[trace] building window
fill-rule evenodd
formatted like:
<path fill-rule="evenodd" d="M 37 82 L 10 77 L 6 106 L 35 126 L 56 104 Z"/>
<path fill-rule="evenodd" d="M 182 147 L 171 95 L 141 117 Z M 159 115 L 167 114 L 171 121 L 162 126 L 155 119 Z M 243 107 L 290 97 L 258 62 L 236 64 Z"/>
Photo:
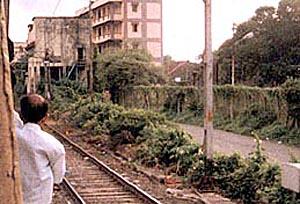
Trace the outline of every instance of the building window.
<path fill-rule="evenodd" d="M 99 9 L 98 12 L 98 18 L 99 20 L 102 16 L 101 15 L 101 9 Z"/>
<path fill-rule="evenodd" d="M 103 15 L 104 18 L 106 15 L 106 8 L 104 7 L 102 11 Z"/>
<path fill-rule="evenodd" d="M 111 25 L 111 28 L 114 34 L 121 34 L 121 23 L 119 23 Z"/>
<path fill-rule="evenodd" d="M 105 26 L 105 35 L 109 35 L 109 27 L 107 26 Z"/>
<path fill-rule="evenodd" d="M 84 58 L 84 48 L 77 48 L 77 51 L 78 61 L 80 61 L 84 60 L 85 56 Z"/>
<path fill-rule="evenodd" d="M 133 2 L 132 5 L 132 12 L 137 12 L 138 10 L 138 3 L 137 2 Z"/>
<path fill-rule="evenodd" d="M 114 13 L 117 14 L 121 14 L 121 4 L 120 3 L 116 3 L 114 9 L 115 10 Z"/>
<path fill-rule="evenodd" d="M 99 37 L 102 36 L 102 30 L 100 26 L 98 29 L 98 35 Z"/>
<path fill-rule="evenodd" d="M 138 23 L 132 23 L 132 32 L 138 32 Z"/>
<path fill-rule="evenodd" d="M 103 35 L 105 36 L 107 32 L 106 30 L 106 26 L 104 26 L 103 29 Z"/>
<path fill-rule="evenodd" d="M 108 6 L 107 9 L 107 15 L 110 16 L 110 6 Z"/>

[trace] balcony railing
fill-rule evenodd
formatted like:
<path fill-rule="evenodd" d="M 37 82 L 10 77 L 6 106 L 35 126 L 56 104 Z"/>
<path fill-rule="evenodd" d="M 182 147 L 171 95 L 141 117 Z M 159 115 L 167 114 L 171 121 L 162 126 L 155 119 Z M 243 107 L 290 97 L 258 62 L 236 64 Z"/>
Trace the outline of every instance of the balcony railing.
<path fill-rule="evenodd" d="M 122 14 L 114 14 L 112 15 L 107 15 L 100 18 L 94 20 L 93 23 L 93 27 L 103 24 L 110 21 L 122 21 L 123 17 Z"/>
<path fill-rule="evenodd" d="M 101 35 L 103 36 L 98 36 L 94 39 L 94 43 L 98 44 L 103 43 L 109 40 L 122 40 L 123 36 L 123 35 L 119 33 L 116 33 L 112 35 L 111 34 Z"/>

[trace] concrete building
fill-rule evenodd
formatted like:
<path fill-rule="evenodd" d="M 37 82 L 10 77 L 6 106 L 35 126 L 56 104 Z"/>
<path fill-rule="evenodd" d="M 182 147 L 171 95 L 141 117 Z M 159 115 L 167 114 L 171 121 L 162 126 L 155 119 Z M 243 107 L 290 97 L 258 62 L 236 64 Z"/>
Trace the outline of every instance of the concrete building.
<path fill-rule="evenodd" d="M 142 48 L 147 50 L 154 58 L 157 63 L 162 63 L 163 56 L 162 27 L 162 0 L 96 0 L 91 6 L 92 14 L 93 42 L 101 53 L 110 48 L 123 47 Z M 77 11 L 76 15 L 82 18 L 89 18 L 89 8 L 84 8 Z"/>
<path fill-rule="evenodd" d="M 27 43 L 25 42 L 16 42 L 12 43 L 14 44 L 14 57 L 13 62 L 17 62 L 23 57 L 26 55 L 26 50 L 25 50 L 27 46 Z"/>
<path fill-rule="evenodd" d="M 192 63 L 188 61 L 172 61 L 166 65 L 168 69 L 167 75 L 169 78 L 169 83 L 176 85 L 195 86 L 199 87 L 203 87 L 204 84 L 203 79 L 203 72 L 204 68 L 203 64 Z"/>
<path fill-rule="evenodd" d="M 79 77 L 86 78 L 86 61 L 89 57 L 90 41 L 89 34 L 90 22 L 88 19 L 84 19 L 77 17 L 33 17 L 33 23 L 28 26 L 29 30 L 26 50 L 27 50 L 29 58 L 28 61 L 28 70 L 27 93 L 36 92 L 37 85 L 41 80 L 50 81 L 51 79 L 58 80 L 64 77 L 74 78 L 78 79 Z"/>

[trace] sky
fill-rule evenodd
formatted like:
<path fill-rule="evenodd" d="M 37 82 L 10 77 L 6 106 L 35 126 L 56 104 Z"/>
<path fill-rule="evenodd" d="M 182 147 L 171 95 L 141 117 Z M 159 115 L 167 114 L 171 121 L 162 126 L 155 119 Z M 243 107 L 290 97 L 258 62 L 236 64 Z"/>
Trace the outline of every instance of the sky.
<path fill-rule="evenodd" d="M 163 55 L 169 55 L 176 60 L 183 60 L 196 61 L 199 54 L 203 53 L 204 45 L 204 5 L 203 0 L 163 0 Z M 89 0 L 10 0 L 10 26 L 9 35 L 13 41 L 26 41 L 27 35 L 27 26 L 31 21 L 34 16 L 70 16 L 75 15 L 76 10 L 88 5 Z M 246 21 L 254 15 L 256 9 L 262 6 L 273 6 L 277 8 L 280 0 L 212 0 L 212 39 L 213 49 L 215 50 L 227 39 L 232 37 L 232 27 L 233 23 L 240 23 Z"/>

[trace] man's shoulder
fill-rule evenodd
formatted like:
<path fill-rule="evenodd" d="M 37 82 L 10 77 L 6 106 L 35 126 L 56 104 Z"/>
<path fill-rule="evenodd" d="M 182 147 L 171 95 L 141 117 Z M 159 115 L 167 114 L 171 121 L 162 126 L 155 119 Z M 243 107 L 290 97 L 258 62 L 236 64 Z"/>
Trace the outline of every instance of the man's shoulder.
<path fill-rule="evenodd" d="M 45 140 L 47 143 L 58 147 L 63 147 L 62 143 L 54 136 L 47 132 L 43 130 L 41 130 L 41 135 Z"/>
<path fill-rule="evenodd" d="M 23 126 L 23 122 L 20 117 L 19 113 L 14 110 L 13 112 L 14 116 L 14 121 L 16 128 L 17 129 L 21 129 Z"/>

